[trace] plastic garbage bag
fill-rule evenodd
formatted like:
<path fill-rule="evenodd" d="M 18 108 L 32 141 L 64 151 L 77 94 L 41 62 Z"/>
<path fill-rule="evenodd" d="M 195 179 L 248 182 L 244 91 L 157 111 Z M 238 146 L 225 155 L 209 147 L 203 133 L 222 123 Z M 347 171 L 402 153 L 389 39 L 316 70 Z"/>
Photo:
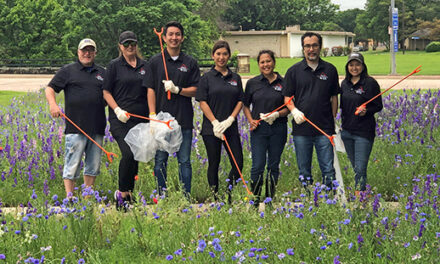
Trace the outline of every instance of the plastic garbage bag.
<path fill-rule="evenodd" d="M 181 127 L 171 114 L 165 112 L 161 112 L 157 114 L 156 119 L 163 121 L 167 121 L 172 120 L 169 124 L 172 129 L 169 128 L 166 124 L 162 123 L 156 127 L 154 134 L 159 150 L 167 152 L 170 154 L 172 154 L 179 151 L 183 138 L 182 137 Z"/>
<path fill-rule="evenodd" d="M 124 139 L 129 146 L 134 156 L 134 159 L 141 162 L 148 162 L 155 157 L 156 151 L 158 147 L 157 141 L 155 139 L 152 135 L 150 129 L 150 123 L 140 123 L 129 130 L 129 131 Z"/>
<path fill-rule="evenodd" d="M 344 153 L 346 153 L 345 147 L 341 137 L 341 128 L 335 124 L 336 136 L 335 134 L 334 140 L 336 151 Z"/>

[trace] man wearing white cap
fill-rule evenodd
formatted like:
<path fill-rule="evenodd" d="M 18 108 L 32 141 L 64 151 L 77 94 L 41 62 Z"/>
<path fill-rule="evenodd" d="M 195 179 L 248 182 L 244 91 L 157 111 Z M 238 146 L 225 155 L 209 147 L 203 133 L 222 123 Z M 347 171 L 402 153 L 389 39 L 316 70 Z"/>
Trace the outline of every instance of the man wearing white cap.
<path fill-rule="evenodd" d="M 80 41 L 77 52 L 78 56 L 78 60 L 62 67 L 55 75 L 46 88 L 45 93 L 50 109 L 50 113 L 52 117 L 61 117 L 61 110 L 57 103 L 55 94 L 64 91 L 65 101 L 65 115 L 69 118 L 97 142 L 102 145 L 103 137 L 106 124 L 105 111 L 102 88 L 105 70 L 94 63 L 97 50 L 96 43 L 91 39 L 87 38 Z M 63 172 L 63 179 L 67 197 L 70 201 L 73 197 L 75 182 L 79 177 L 81 168 L 80 164 L 82 159 L 83 154 L 85 154 L 84 171 L 84 183 L 86 187 L 92 187 L 100 170 L 101 150 L 70 123 L 66 121 L 65 136 L 65 162 Z"/>

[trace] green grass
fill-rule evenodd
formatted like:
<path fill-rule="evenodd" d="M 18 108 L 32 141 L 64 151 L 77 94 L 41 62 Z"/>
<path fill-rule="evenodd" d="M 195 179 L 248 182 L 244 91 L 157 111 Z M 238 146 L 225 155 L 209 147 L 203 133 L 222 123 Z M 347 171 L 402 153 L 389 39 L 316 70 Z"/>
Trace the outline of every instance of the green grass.
<path fill-rule="evenodd" d="M 407 75 L 420 65 L 422 65 L 422 71 L 418 74 L 423 75 L 440 75 L 440 67 L 438 67 L 438 62 L 440 59 L 440 52 L 430 53 L 419 51 L 407 51 L 404 55 L 400 52 L 396 54 L 396 70 L 399 75 Z M 390 54 L 386 52 L 376 52 L 371 51 L 363 53 L 368 70 L 370 75 L 388 75 L 390 72 Z M 284 75 L 290 66 L 302 60 L 302 58 L 277 58 L 275 70 Z M 324 60 L 333 64 L 337 69 L 340 76 L 345 75 L 345 66 L 347 58 L 346 56 L 341 56 L 337 57 L 323 57 Z M 241 74 L 244 75 L 258 75 L 259 71 L 256 59 L 252 58 L 250 67 L 252 71 L 248 74 Z"/>
<path fill-rule="evenodd" d="M 0 91 L 0 104 L 1 106 L 5 106 L 10 104 L 12 98 L 26 94 L 25 92 L 6 91 L 5 91 Z"/>

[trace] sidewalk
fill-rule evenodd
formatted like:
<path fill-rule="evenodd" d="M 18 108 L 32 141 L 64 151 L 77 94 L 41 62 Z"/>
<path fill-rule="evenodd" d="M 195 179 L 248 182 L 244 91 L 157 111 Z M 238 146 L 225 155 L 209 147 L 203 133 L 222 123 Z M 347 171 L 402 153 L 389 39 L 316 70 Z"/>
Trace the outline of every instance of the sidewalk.
<path fill-rule="evenodd" d="M 0 74 L 0 91 L 5 90 L 10 91 L 33 92 L 37 91 L 46 86 L 54 75 L 42 75 L 20 74 Z M 440 76 L 429 76 L 418 75 L 410 77 L 396 86 L 394 89 L 440 89 Z M 405 76 L 373 76 L 378 82 L 382 89 L 386 89 Z M 244 87 L 245 87 L 247 80 L 254 76 L 243 76 L 242 78 Z M 342 81 L 344 77 L 341 75 L 339 79 Z"/>

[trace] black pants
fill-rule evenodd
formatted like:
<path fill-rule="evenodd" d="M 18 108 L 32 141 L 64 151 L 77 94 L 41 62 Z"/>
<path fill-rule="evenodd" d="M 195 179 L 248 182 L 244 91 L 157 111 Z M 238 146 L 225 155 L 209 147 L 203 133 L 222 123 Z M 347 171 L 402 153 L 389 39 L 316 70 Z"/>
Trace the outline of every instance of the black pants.
<path fill-rule="evenodd" d="M 228 177 L 229 181 L 228 188 L 229 185 L 234 186 L 236 182 L 236 180 L 240 178 L 239 172 L 237 170 L 236 166 L 228 149 L 225 142 L 221 140 L 214 136 L 206 135 L 202 137 L 206 148 L 208 158 L 208 182 L 210 186 L 213 190 L 215 194 L 218 192 L 219 181 L 218 172 L 221 156 L 221 145 L 223 145 L 229 157 L 230 163 L 232 168 L 231 169 Z M 231 135 L 227 136 L 225 135 L 231 149 L 233 156 L 234 156 L 240 170 L 241 171 L 243 167 L 243 157 L 242 148 L 239 135 Z"/>
<path fill-rule="evenodd" d="M 110 130 L 113 136 L 117 142 L 120 149 L 122 156 L 119 165 L 119 169 L 118 173 L 119 177 L 119 191 L 124 192 L 133 191 L 134 187 L 135 177 L 138 173 L 138 161 L 135 161 L 133 154 L 130 148 L 124 139 L 127 134 L 131 128 L 138 124 L 137 122 L 132 122 L 128 121 L 126 124 L 122 123 L 117 120 L 113 120 L 109 122 L 111 126 Z"/>

